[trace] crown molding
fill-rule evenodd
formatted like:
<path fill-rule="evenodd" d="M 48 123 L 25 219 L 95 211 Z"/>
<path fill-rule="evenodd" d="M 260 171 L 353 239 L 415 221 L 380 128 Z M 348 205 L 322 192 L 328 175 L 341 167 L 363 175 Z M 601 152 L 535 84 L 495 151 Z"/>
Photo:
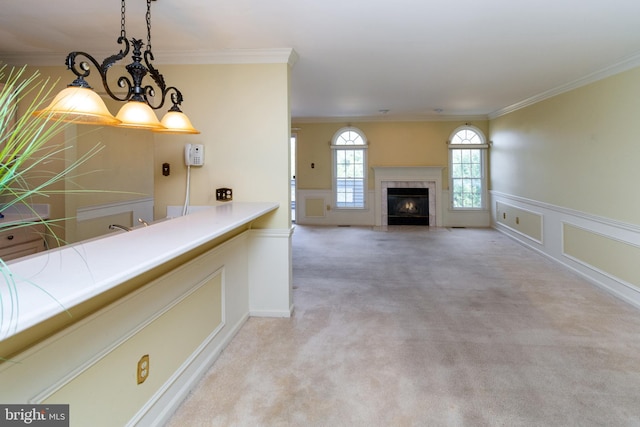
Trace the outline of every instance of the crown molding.
<path fill-rule="evenodd" d="M 460 121 L 488 121 L 488 115 L 394 115 L 378 115 L 376 116 L 357 116 L 343 117 L 339 116 L 317 117 L 305 117 L 291 116 L 291 123 L 353 123 L 376 122 L 437 122 Z"/>
<path fill-rule="evenodd" d="M 533 96 L 519 102 L 495 111 L 489 114 L 488 117 L 491 120 L 545 100 L 561 94 L 595 82 L 623 72 L 636 67 L 640 66 L 640 51 L 629 56 L 614 64 L 592 73 L 573 81 Z"/>
<path fill-rule="evenodd" d="M 229 49 L 213 51 L 154 51 L 154 64 L 198 65 L 203 64 L 266 64 L 285 63 L 293 67 L 298 59 L 298 53 L 292 48 L 272 48 L 268 49 Z M 33 66 L 64 66 L 67 53 L 43 53 L 30 52 L 14 54 L 1 54 L 0 62 L 16 66 L 28 65 Z M 104 52 L 98 51 L 90 54 L 100 60 L 109 56 L 114 52 Z"/>
<path fill-rule="evenodd" d="M 296 51 L 292 48 L 270 48 L 268 49 L 228 49 L 217 51 L 177 51 L 173 52 L 169 51 L 159 53 L 154 55 L 158 64 L 265 64 L 286 63 L 293 67 L 299 58 Z M 163 57 L 162 62 L 158 60 L 161 54 Z"/>

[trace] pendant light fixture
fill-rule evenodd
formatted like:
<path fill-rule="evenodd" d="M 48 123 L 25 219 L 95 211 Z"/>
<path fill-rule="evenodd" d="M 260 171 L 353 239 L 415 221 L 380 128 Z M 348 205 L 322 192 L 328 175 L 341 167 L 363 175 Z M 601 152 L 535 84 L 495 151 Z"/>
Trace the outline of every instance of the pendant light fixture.
<path fill-rule="evenodd" d="M 183 99 L 181 92 L 175 87 L 166 85 L 164 78 L 152 64 L 154 58 L 151 48 L 151 21 L 150 10 L 151 0 L 147 0 L 146 22 L 147 26 L 147 44 L 143 55 L 142 48 L 144 44 L 141 39 L 127 39 L 125 21 L 126 9 L 125 0 L 121 0 L 121 32 L 117 42 L 125 47 L 117 54 L 107 57 L 100 63 L 88 53 L 77 51 L 69 53 L 66 59 L 66 65 L 77 77 L 71 84 L 57 95 L 48 107 L 34 113 L 52 120 L 70 121 L 81 124 L 93 124 L 153 130 L 158 132 L 192 134 L 201 133 L 192 126 L 190 121 L 179 107 Z M 111 98 L 125 103 L 115 118 L 108 110 L 104 102 L 85 80 L 89 75 L 91 70 L 88 62 L 84 61 L 75 62 L 77 57 L 86 58 L 97 70 L 101 77 L 104 89 Z M 117 96 L 107 83 L 107 72 L 117 62 L 126 57 L 132 47 L 131 63 L 125 67 L 130 76 L 120 76 L 117 81 L 119 87 L 126 90 L 125 95 Z M 173 105 L 160 123 L 154 111 L 163 107 L 169 96 Z M 143 85 L 143 80 L 148 73 L 151 77 L 160 95 L 156 106 L 152 101 L 156 94 L 156 89 L 149 84 Z"/>
<path fill-rule="evenodd" d="M 179 91 L 171 95 L 173 105 L 163 117 L 161 121 L 162 128 L 158 129 L 154 129 L 153 132 L 170 133 L 196 134 L 201 133 L 195 129 L 188 118 L 180 109 L 178 105 L 182 102 L 181 95 Z"/>

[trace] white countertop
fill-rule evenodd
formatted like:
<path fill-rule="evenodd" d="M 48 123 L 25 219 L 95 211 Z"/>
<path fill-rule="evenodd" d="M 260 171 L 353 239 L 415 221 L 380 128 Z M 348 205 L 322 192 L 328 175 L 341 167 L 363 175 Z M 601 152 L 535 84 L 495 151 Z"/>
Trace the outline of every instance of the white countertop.
<path fill-rule="evenodd" d="M 130 232 L 121 232 L 105 237 L 63 247 L 18 260 L 0 268 L 5 274 L 0 279 L 0 293 L 2 308 L 0 330 L 0 340 L 5 339 L 64 311 L 64 307 L 73 307 L 122 283 L 254 220 L 263 215 L 278 208 L 278 203 L 255 203 L 229 202 L 179 217 L 153 224 L 148 227 L 138 227 Z M 16 285 L 8 283 L 9 272 Z"/>

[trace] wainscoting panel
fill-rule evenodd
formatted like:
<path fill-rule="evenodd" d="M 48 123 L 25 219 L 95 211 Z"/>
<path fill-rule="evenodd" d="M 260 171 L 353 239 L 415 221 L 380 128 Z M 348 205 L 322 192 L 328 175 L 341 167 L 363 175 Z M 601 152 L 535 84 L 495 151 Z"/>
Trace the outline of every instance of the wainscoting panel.
<path fill-rule="evenodd" d="M 640 247 L 626 242 L 622 241 L 569 224 L 563 223 L 563 250 L 565 255 L 600 273 L 609 275 L 612 279 L 623 281 L 640 290 L 640 268 L 638 264 L 640 260 Z"/>
<path fill-rule="evenodd" d="M 22 352 L 12 357 L 12 362 L 0 363 L 0 384 L 11 384 L 10 388 L 0 386 L 0 401 L 8 403 L 63 403 L 71 405 L 73 425 L 109 426 L 118 425 L 163 425 L 231 340 L 248 318 L 249 233 L 245 232 L 192 259 L 127 295 Z M 136 374 L 138 361 L 145 355 L 149 355 L 148 379 L 138 385 Z M 106 406 L 109 412 L 109 417 L 103 416 Z"/>
<path fill-rule="evenodd" d="M 521 208 L 500 202 L 496 202 L 496 221 L 502 225 L 533 240 L 539 244 L 543 244 L 543 215 L 538 212 L 534 212 L 530 210 Z"/>
<path fill-rule="evenodd" d="M 303 225 L 341 225 L 370 226 L 374 226 L 374 209 L 371 207 L 374 200 L 374 191 L 369 191 L 366 196 L 366 209 L 335 209 L 332 202 L 333 198 L 331 190 L 310 190 L 298 189 L 296 193 L 296 223 Z"/>
<path fill-rule="evenodd" d="M 305 217 L 325 217 L 325 199 L 320 198 L 313 199 L 309 198 L 305 200 Z"/>
<path fill-rule="evenodd" d="M 640 308 L 640 270 L 637 266 L 640 255 L 640 226 L 620 222 L 533 200 L 493 191 L 491 192 L 492 224 L 494 228 L 508 235 L 523 244 L 564 265 L 592 282 L 622 299 Z M 519 218 L 520 225 L 515 222 L 515 218 Z"/>
<path fill-rule="evenodd" d="M 443 190 L 441 199 L 442 201 L 442 206 L 443 222 L 446 227 L 475 227 L 480 228 L 487 227 L 491 227 L 491 211 L 489 208 L 478 210 L 469 210 L 455 209 L 451 208 L 452 204 L 451 199 L 451 195 L 449 190 Z"/>
<path fill-rule="evenodd" d="M 106 401 L 111 406 L 117 407 L 119 411 L 110 413 L 108 423 L 115 425 L 125 425 L 165 383 L 170 381 L 175 372 L 179 372 L 181 366 L 202 343 L 213 338 L 223 325 L 222 302 L 222 271 L 218 271 L 210 276 L 179 302 L 145 326 L 59 389 L 43 402 L 74 402 L 73 418 L 77 420 L 90 420 L 103 410 Z M 147 378 L 142 384 L 137 384 L 136 371 L 138 361 L 144 354 L 149 355 Z M 171 346 L 171 351 L 167 351 L 166 346 Z"/>
<path fill-rule="evenodd" d="M 331 190 L 304 190 L 298 189 L 296 195 L 296 223 L 303 225 L 338 225 L 375 226 L 375 209 L 371 208 L 375 200 L 375 191 L 368 191 L 367 196 L 367 210 L 336 210 L 331 207 L 332 194 Z M 448 190 L 442 190 L 440 195 L 441 205 L 438 212 L 442 219 L 440 225 L 447 227 L 491 227 L 491 209 L 481 210 L 450 210 L 450 195 Z"/>

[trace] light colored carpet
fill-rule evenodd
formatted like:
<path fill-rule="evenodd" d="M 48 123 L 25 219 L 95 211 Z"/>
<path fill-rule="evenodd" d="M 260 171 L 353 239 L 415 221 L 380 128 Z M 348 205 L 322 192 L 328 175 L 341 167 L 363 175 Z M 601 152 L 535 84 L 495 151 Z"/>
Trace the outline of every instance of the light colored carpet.
<path fill-rule="evenodd" d="M 295 312 L 291 319 L 251 318 L 169 422 L 169 426 L 634 426 L 640 425 L 640 312 L 550 261 L 491 229 L 452 229 L 397 226 L 384 231 L 361 228 L 298 226 L 293 237 L 294 294 Z"/>

